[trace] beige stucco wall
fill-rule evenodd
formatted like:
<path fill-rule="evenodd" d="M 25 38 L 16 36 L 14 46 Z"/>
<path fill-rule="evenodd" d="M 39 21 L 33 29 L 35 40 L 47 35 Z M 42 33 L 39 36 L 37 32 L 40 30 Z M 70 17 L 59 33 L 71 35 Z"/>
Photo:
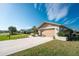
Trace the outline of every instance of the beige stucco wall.
<path fill-rule="evenodd" d="M 60 30 L 60 26 L 57 26 L 53 24 L 45 23 L 47 24 L 44 24 L 40 27 L 39 27 L 38 31 L 40 36 L 53 37 L 56 39 L 63 40 L 63 41 L 66 40 L 66 37 L 60 37 L 59 38 L 58 33 Z M 50 29 L 51 29 L 51 30 L 50 31 Z"/>
<path fill-rule="evenodd" d="M 50 24 L 44 24 L 38 29 L 39 31 L 38 30 L 39 34 L 39 35 L 43 36 L 47 36 L 51 37 L 56 36 L 56 38 L 59 31 L 59 26 L 57 26 Z M 51 30 L 50 31 L 50 29 L 51 29 Z"/>

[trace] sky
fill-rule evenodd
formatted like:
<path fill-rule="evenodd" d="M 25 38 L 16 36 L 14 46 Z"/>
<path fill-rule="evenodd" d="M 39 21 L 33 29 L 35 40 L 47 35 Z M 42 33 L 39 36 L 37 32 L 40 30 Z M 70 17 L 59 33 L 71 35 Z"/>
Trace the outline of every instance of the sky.
<path fill-rule="evenodd" d="M 49 22 L 53 23 L 54 22 L 60 24 L 61 24 L 74 30 L 79 31 L 79 4 L 75 3 L 77 4 L 73 3 L 68 3 L 70 4 L 64 3 L 56 3 L 58 4 L 54 3 L 48 3 L 50 4 L 46 3 L 38 3 L 40 4 L 36 3 L 12 3 L 14 4 L 8 3 L 0 3 L 0 30 L 8 30 L 8 27 L 11 26 L 15 26 L 18 30 L 22 29 L 26 29 L 30 28 L 34 26 L 38 26 L 42 23 L 45 22 Z"/>

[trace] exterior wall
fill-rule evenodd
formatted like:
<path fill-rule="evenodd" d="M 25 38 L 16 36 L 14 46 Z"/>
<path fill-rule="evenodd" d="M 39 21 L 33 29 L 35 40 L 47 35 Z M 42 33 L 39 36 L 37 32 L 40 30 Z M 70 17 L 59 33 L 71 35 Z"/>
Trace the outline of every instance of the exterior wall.
<path fill-rule="evenodd" d="M 67 37 L 63 37 L 59 36 L 57 38 L 58 40 L 67 41 Z"/>
<path fill-rule="evenodd" d="M 68 39 L 66 37 L 62 37 L 58 36 L 58 32 L 62 31 L 66 31 L 67 29 L 67 28 L 61 25 L 58 25 L 49 23 L 45 23 L 41 25 L 38 30 L 40 36 L 53 37 L 55 37 L 55 39 L 62 40 L 62 41 L 66 41 Z"/>
<path fill-rule="evenodd" d="M 59 38 L 58 35 L 59 29 L 60 31 L 60 26 L 54 24 L 50 24 L 46 23 L 41 26 L 40 27 L 38 30 L 40 31 L 38 31 L 40 36 L 47 36 L 52 37 Z"/>
<path fill-rule="evenodd" d="M 38 31 L 40 36 L 45 36 L 54 37 L 52 36 L 58 37 L 59 27 L 51 26 L 52 27 L 47 29 L 47 27 L 43 28 L 40 28 L 39 31 Z M 53 28 L 55 29 L 50 29 Z"/>
<path fill-rule="evenodd" d="M 49 26 L 39 28 L 40 30 L 43 29 L 47 29 L 54 28 L 58 30 L 59 32 L 59 27 L 58 26 L 48 25 Z"/>
<path fill-rule="evenodd" d="M 38 29 L 39 35 L 41 36 L 52 37 L 58 40 L 66 41 L 67 39 L 67 37 L 58 36 L 58 32 L 63 31 L 67 31 L 69 29 L 61 25 L 49 23 L 43 23 Z"/>
<path fill-rule="evenodd" d="M 38 35 L 41 36 L 42 36 L 42 31 L 40 30 L 38 30 Z"/>

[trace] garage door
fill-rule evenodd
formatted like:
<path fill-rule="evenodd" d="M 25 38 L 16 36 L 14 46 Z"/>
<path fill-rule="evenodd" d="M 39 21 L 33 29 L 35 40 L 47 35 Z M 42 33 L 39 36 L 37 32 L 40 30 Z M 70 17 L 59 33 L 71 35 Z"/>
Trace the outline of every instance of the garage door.
<path fill-rule="evenodd" d="M 42 32 L 42 36 L 50 37 L 54 36 L 55 32 L 55 30 L 45 30 L 43 31 Z"/>

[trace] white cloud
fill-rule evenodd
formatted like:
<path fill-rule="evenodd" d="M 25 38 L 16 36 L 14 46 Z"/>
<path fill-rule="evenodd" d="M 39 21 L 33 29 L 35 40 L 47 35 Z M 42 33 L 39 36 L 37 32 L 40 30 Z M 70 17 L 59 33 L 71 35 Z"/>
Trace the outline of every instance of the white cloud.
<path fill-rule="evenodd" d="M 58 20 L 64 17 L 68 14 L 68 10 L 70 5 L 59 4 L 57 3 L 58 4 L 53 3 L 55 4 L 50 3 L 52 4 L 48 3 L 50 4 L 45 4 L 46 9 L 49 21 L 50 20 L 54 20 L 55 18 L 55 21 L 60 21 Z"/>
<path fill-rule="evenodd" d="M 70 19 L 69 21 L 64 22 L 65 25 L 70 23 Z"/>
<path fill-rule="evenodd" d="M 34 8 L 37 8 L 37 3 L 34 3 Z"/>
<path fill-rule="evenodd" d="M 65 24 L 69 24 L 67 25 L 71 24 L 74 24 L 79 18 L 79 17 L 77 17 L 75 18 L 70 19 L 67 21 L 63 23 Z"/>
<path fill-rule="evenodd" d="M 66 22 L 68 19 L 68 18 L 66 18 L 62 20 L 64 21 L 62 22 Z"/>
<path fill-rule="evenodd" d="M 57 21 L 61 18 L 66 16 L 68 12 L 67 7 L 65 7 L 61 10 L 60 11 L 56 17 L 56 21 Z"/>
<path fill-rule="evenodd" d="M 42 6 L 42 3 L 37 4 L 39 3 L 34 3 L 34 8 L 36 8 L 40 11 L 42 11 L 42 7 L 41 9 Z"/>
<path fill-rule="evenodd" d="M 55 18 L 55 21 L 59 21 L 61 18 L 65 17 L 68 13 L 70 4 L 66 4 L 58 3 L 45 3 L 46 11 L 47 15 L 49 20 L 54 20 Z M 42 4 L 41 3 L 39 4 L 35 3 L 34 6 L 34 8 L 36 8 L 41 11 L 42 7 L 41 9 Z"/>
<path fill-rule="evenodd" d="M 72 23 L 76 22 L 79 18 L 79 17 L 77 17 L 73 19 L 70 23 Z"/>

